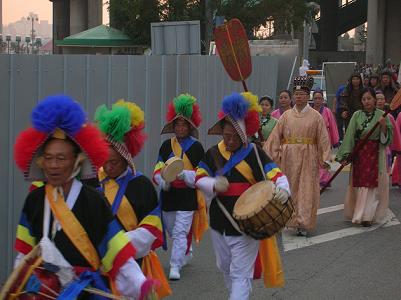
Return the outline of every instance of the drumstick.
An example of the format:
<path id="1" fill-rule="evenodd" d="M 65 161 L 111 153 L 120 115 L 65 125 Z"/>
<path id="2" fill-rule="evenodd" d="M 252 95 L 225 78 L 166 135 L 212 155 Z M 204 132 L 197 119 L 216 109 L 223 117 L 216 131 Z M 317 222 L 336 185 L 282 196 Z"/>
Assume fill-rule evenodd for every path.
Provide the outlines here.
<path id="1" fill-rule="evenodd" d="M 49 299 L 58 299 L 56 298 L 41 292 L 35 292 L 35 294 L 37 294 Z M 20 295 L 26 294 L 30 292 L 24 291 L 19 293 L 17 294 L 19 295 L 15 295 L 18 297 Z"/>

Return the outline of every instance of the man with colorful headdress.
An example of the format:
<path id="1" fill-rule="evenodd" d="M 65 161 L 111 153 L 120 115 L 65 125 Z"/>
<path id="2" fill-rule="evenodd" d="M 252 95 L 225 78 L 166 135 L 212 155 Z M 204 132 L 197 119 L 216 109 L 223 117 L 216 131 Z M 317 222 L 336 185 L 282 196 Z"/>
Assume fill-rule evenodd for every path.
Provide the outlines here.
<path id="1" fill-rule="evenodd" d="M 118 222 L 113 216 L 106 199 L 97 190 L 82 184 L 79 179 L 96 178 L 96 170 L 103 165 L 108 155 L 108 146 L 98 129 L 87 121 L 87 117 L 80 104 L 65 95 L 47 97 L 36 106 L 31 115 L 32 127 L 20 133 L 15 144 L 15 158 L 17 166 L 23 171 L 26 179 L 30 181 L 44 181 L 45 185 L 34 190 L 26 198 L 17 231 L 15 247 L 17 251 L 16 267 L 25 260 L 24 256 L 39 245 L 44 266 L 54 265 L 59 279 L 66 287 L 59 296 L 62 299 L 74 299 L 78 296 L 86 298 L 81 292 L 88 284 L 104 291 L 109 291 L 107 280 L 113 293 L 118 293 L 138 299 L 144 296 L 149 289 L 149 282 L 144 276 L 140 282 L 134 274 L 141 270 L 133 258 L 136 251 Z"/>
<path id="2" fill-rule="evenodd" d="M 140 264 L 145 275 L 158 281 L 162 284 L 156 289 L 160 298 L 171 294 L 171 290 L 166 279 L 159 260 L 154 250 L 162 245 L 163 241 L 161 217 L 161 212 L 156 191 L 151 181 L 145 176 L 136 170 L 133 159 L 141 150 L 147 136 L 143 133 L 144 125 L 144 113 L 140 107 L 134 103 L 119 99 L 109 111 L 105 105 L 99 106 L 95 114 L 95 119 L 99 128 L 106 136 L 109 146 L 109 157 L 98 173 L 100 188 L 105 194 L 111 206 L 113 213 L 126 231 L 126 234 L 136 248 L 136 253 L 135 257 Z M 139 273 L 139 277 L 144 276 Z"/>
<path id="3" fill-rule="evenodd" d="M 295 77 L 293 85 L 295 106 L 283 114 L 276 125 L 264 146 L 264 149 L 271 158 L 279 165 L 282 170 L 288 177 L 295 207 L 295 215 L 291 220 L 288 226 L 296 229 L 297 235 L 304 236 L 315 228 L 320 197 L 319 174 L 319 167 L 328 168 L 328 162 L 331 161 L 331 146 L 324 120 L 319 112 L 310 107 L 308 103 L 310 91 L 313 85 L 313 77 Z"/>
<path id="4" fill-rule="evenodd" d="M 276 198 L 283 203 L 287 201 L 290 195 L 287 179 L 261 148 L 248 142 L 248 138 L 254 135 L 259 130 L 259 114 L 258 97 L 248 92 L 240 94 L 235 93 L 224 98 L 218 122 L 209 129 L 208 134 L 213 135 L 223 135 L 223 140 L 208 150 L 204 158 L 197 167 L 196 180 L 196 186 L 203 191 L 209 208 L 211 236 L 219 270 L 223 273 L 226 286 L 230 293 L 230 300 L 248 299 L 251 291 L 251 278 L 259 278 L 263 274 L 265 285 L 269 287 L 279 287 L 284 285 L 284 278 L 275 237 L 260 241 L 242 233 L 232 215 L 234 206 L 241 194 L 258 181 L 271 180 L 276 186 L 275 190 Z"/>
<path id="5" fill-rule="evenodd" d="M 201 116 L 199 108 L 194 97 L 188 94 L 180 94 L 169 104 L 166 118 L 168 123 L 163 127 L 162 134 L 173 133 L 174 137 L 165 141 L 160 148 L 159 153 L 158 161 L 155 167 L 153 177 L 154 181 L 161 189 L 162 212 L 163 220 L 167 231 L 172 240 L 172 246 L 170 262 L 170 272 L 169 276 L 170 280 L 180 280 L 180 270 L 188 261 L 192 256 L 191 250 L 192 232 L 198 241 L 207 227 L 206 213 L 202 196 L 195 190 L 195 169 L 205 153 L 201 143 L 195 138 L 199 138 L 197 129 L 201 122 Z M 165 181 L 161 175 L 161 171 L 165 166 L 166 161 L 172 157 L 177 157 L 182 159 L 184 164 L 184 170 L 179 174 L 175 180 L 170 183 Z"/>

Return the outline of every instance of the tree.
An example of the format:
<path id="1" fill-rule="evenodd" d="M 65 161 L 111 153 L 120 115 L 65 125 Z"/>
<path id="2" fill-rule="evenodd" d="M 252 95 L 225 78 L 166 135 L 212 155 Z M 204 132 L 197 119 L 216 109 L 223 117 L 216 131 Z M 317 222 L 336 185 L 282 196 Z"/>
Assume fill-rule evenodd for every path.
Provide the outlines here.
<path id="1" fill-rule="evenodd" d="M 136 43 L 142 45 L 150 45 L 151 36 L 150 31 L 150 22 L 160 22 L 160 6 L 159 1 L 155 0 L 109 0 L 109 4 L 108 8 L 110 15 L 110 26 L 122 31 L 130 37 Z"/>
<path id="2" fill-rule="evenodd" d="M 223 16 L 228 20 L 234 18 L 240 19 L 244 26 L 250 39 L 256 38 L 255 33 L 260 27 L 265 25 L 269 18 L 273 17 L 274 21 L 274 30 L 276 34 L 292 33 L 295 30 L 302 28 L 304 21 L 310 17 L 311 11 L 307 4 L 310 1 L 300 0 L 186 0 L 166 0 L 162 1 L 150 0 L 109 0 L 110 22 L 111 26 L 121 30 L 131 37 L 137 43 L 150 45 L 150 23 L 161 21 L 175 21 L 200 20 L 201 24 L 201 38 L 206 51 L 212 36 L 212 24 L 214 16 Z"/>

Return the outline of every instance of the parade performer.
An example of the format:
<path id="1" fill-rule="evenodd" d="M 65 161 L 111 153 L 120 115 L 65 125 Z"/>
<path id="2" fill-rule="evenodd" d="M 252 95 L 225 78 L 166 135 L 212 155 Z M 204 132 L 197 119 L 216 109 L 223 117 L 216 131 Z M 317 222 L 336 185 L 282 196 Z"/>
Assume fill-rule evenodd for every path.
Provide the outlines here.
<path id="1" fill-rule="evenodd" d="M 134 103 L 122 100 L 118 100 L 109 111 L 105 104 L 97 108 L 95 115 L 95 119 L 100 130 L 106 135 L 109 146 L 109 157 L 98 173 L 100 188 L 109 202 L 113 213 L 126 231 L 129 238 L 136 249 L 135 257 L 141 265 L 145 276 L 157 280 L 162 284 L 156 289 L 160 298 L 171 294 L 171 290 L 166 279 L 158 257 L 154 250 L 162 245 L 163 239 L 160 207 L 155 189 L 151 181 L 145 176 L 136 170 L 133 159 L 141 150 L 147 136 L 143 133 L 144 125 L 144 113 L 140 107 Z"/>
<path id="2" fill-rule="evenodd" d="M 170 262 L 170 271 L 169 276 L 170 280 L 180 280 L 180 269 L 193 257 L 191 242 L 193 233 L 196 240 L 199 241 L 207 227 L 206 210 L 203 197 L 195 190 L 195 169 L 204 154 L 204 150 L 200 142 L 196 139 L 198 135 L 197 129 L 201 122 L 201 116 L 199 107 L 196 103 L 196 98 L 188 94 L 181 94 L 169 103 L 166 117 L 167 123 L 160 134 L 174 133 L 174 137 L 163 142 L 159 151 L 159 155 L 157 163 L 154 169 L 153 180 L 161 189 L 162 213 L 163 222 L 169 235 L 172 239 L 172 246 Z M 182 159 L 184 163 L 184 169 L 173 182 L 169 183 L 164 180 L 161 175 L 161 171 L 165 166 L 165 162 L 172 157 L 177 157 Z"/>
<path id="3" fill-rule="evenodd" d="M 330 154 L 331 148 L 326 126 L 323 117 L 315 110 L 309 106 L 308 101 L 311 87 L 313 86 L 313 77 L 295 77 L 293 84 L 295 105 L 292 109 L 285 112 L 281 117 L 272 132 L 268 140 L 265 144 L 264 149 L 271 158 L 276 162 L 287 177 L 289 181 L 293 200 L 295 204 L 295 215 L 287 226 L 296 228 L 298 235 L 305 235 L 315 228 L 320 197 L 319 178 L 319 167 L 328 167 L 327 162 L 331 159 Z"/>
<path id="4" fill-rule="evenodd" d="M 394 164 L 392 172 L 392 185 L 396 185 L 401 186 L 401 153 L 396 153 L 396 158 L 395 156 Z M 396 120 L 396 125 L 397 126 L 393 127 L 393 131 L 397 130 L 400 134 L 401 136 L 401 114 L 399 113 Z"/>
<path id="5" fill-rule="evenodd" d="M 271 113 L 273 106 L 274 103 L 272 98 L 268 96 L 264 96 L 259 99 L 259 104 L 262 110 L 260 114 L 260 126 L 257 134 L 258 140 L 261 144 L 262 147 L 264 143 L 268 138 L 270 134 L 277 122 L 277 119 L 271 117 Z"/>
<path id="6" fill-rule="evenodd" d="M 380 75 L 380 84 L 379 82 L 378 88 L 382 91 L 385 96 L 386 102 L 390 103 L 397 92 L 399 88 L 399 87 L 393 78 L 394 73 L 391 69 L 387 68 L 386 68 L 384 69 L 383 69 Z"/>
<path id="7" fill-rule="evenodd" d="M 278 108 L 271 113 L 271 116 L 278 120 L 284 112 L 290 109 L 291 109 L 292 103 L 292 95 L 291 91 L 287 90 L 282 90 L 279 94 L 279 108 Z"/>
<path id="8" fill-rule="evenodd" d="M 325 122 L 330 141 L 331 147 L 335 148 L 339 146 L 339 136 L 336 121 L 331 110 L 324 105 L 325 100 L 322 90 L 317 90 L 313 92 L 313 108 L 321 114 Z M 321 187 L 325 186 L 330 179 L 331 175 L 328 169 L 324 168 L 320 168 L 319 172 L 320 176 L 320 185 Z"/>
<path id="9" fill-rule="evenodd" d="M 386 170 L 386 162 L 385 147 L 392 143 L 393 130 L 390 122 L 388 118 L 382 118 L 383 112 L 376 108 L 376 96 L 375 91 L 371 88 L 363 89 L 362 98 L 363 109 L 355 112 L 350 121 L 343 143 L 339 149 L 336 156 L 336 160 L 344 164 L 348 163 L 347 159 L 352 150 L 378 121 L 381 122 L 379 126 L 369 138 L 367 143 L 359 150 L 352 162 L 352 169 L 348 188 L 344 205 L 344 212 L 345 218 L 350 220 L 356 224 L 361 224 L 364 226 L 371 226 L 372 222 L 379 221 L 383 218 L 389 203 L 389 197 L 388 174 Z"/>
<path id="10" fill-rule="evenodd" d="M 87 117 L 80 104 L 66 95 L 48 96 L 34 108 L 31 117 L 32 126 L 19 134 L 14 148 L 16 164 L 24 173 L 26 179 L 30 181 L 44 181 L 45 185 L 34 190 L 26 198 L 17 231 L 15 248 L 18 253 L 15 264 L 17 267 L 23 258 L 39 243 L 42 250 L 42 260 L 48 264 L 60 265 L 72 272 L 85 277 L 69 283 L 60 296 L 60 299 L 75 299 L 85 286 L 83 282 L 107 291 L 104 281 L 100 275 L 108 277 L 112 291 L 137 299 L 142 299 L 152 291 L 153 281 L 145 278 L 134 258 L 136 250 L 125 234 L 119 223 L 113 216 L 106 199 L 94 189 L 81 183 L 78 179 L 96 177 L 96 169 L 102 166 L 108 155 L 108 147 L 98 129 L 87 121 Z"/>
<path id="11" fill-rule="evenodd" d="M 204 192 L 209 208 L 211 235 L 218 268 L 223 274 L 226 286 L 230 294 L 230 300 L 241 299 L 248 299 L 252 288 L 251 281 L 255 273 L 259 277 L 263 272 L 266 287 L 278 287 L 284 285 L 284 276 L 275 237 L 259 241 L 237 231 L 231 222 L 236 222 L 232 217 L 234 206 L 241 194 L 255 183 L 263 181 L 265 176 L 276 184 L 276 197 L 285 204 L 290 194 L 287 180 L 280 170 L 260 148 L 248 142 L 248 138 L 257 132 L 259 125 L 257 96 L 246 92 L 242 94 L 235 93 L 224 98 L 218 122 L 209 129 L 208 134 L 213 135 L 222 135 L 223 140 L 209 149 L 197 169 L 196 186 Z M 264 170 L 264 176 L 258 162 L 258 155 Z"/>
<path id="12" fill-rule="evenodd" d="M 350 76 L 347 85 L 343 91 L 340 96 L 340 108 L 341 116 L 344 120 L 345 124 L 345 128 L 347 128 L 349 122 L 354 112 L 362 108 L 361 99 L 362 92 L 363 88 L 363 84 L 361 75 L 357 71 Z"/>
<path id="13" fill-rule="evenodd" d="M 387 146 L 385 151 L 386 153 L 387 170 L 390 177 L 392 173 L 393 159 L 394 156 L 401 153 L 401 133 L 396 121 L 392 115 L 388 114 L 387 116 L 389 119 L 393 129 L 393 136 L 392 143 Z M 385 96 L 381 90 L 375 90 L 376 98 L 376 107 L 383 111 L 387 110 Z"/>

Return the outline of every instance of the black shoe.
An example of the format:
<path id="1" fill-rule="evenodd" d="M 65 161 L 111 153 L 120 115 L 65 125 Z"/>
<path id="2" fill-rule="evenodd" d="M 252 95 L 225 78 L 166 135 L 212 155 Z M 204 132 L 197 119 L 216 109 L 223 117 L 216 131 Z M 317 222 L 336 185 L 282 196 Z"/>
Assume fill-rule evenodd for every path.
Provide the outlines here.
<path id="1" fill-rule="evenodd" d="M 297 236 L 302 236 L 306 237 L 307 235 L 307 231 L 305 230 L 300 229 L 302 228 L 297 228 Z"/>
<path id="2" fill-rule="evenodd" d="M 372 226 L 372 222 L 370 221 L 362 221 L 361 224 L 363 227 L 371 227 Z"/>

